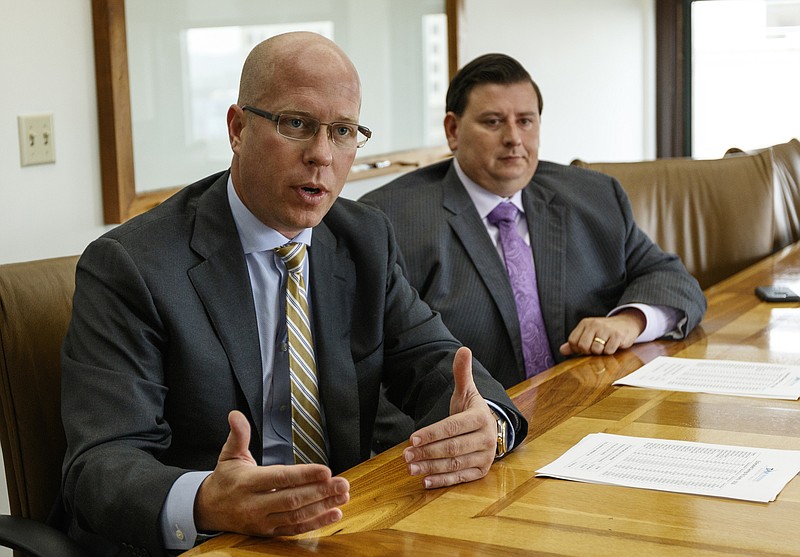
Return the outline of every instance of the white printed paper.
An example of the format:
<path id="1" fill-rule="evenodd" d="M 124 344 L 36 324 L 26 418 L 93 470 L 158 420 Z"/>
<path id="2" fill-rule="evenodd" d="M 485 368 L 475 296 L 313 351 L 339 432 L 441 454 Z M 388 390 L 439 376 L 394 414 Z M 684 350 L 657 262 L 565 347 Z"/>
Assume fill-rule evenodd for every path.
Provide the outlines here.
<path id="1" fill-rule="evenodd" d="M 555 461 L 536 471 L 536 475 L 583 482 L 631 487 L 730 498 L 761 502 L 772 502 L 789 481 L 800 472 L 800 451 L 755 448 L 624 436 L 601 433 L 589 434 Z"/>
<path id="2" fill-rule="evenodd" d="M 625 385 L 655 389 L 732 395 L 793 400 L 800 399 L 800 366 L 752 362 L 679 358 L 660 356 L 630 374 L 614 382 L 613 385 Z"/>

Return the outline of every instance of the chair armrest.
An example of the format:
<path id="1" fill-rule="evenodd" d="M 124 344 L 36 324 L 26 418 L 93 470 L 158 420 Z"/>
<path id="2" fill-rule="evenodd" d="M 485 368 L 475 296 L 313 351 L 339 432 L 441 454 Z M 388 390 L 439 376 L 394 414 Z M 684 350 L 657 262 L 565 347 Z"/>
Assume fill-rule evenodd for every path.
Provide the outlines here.
<path id="1" fill-rule="evenodd" d="M 87 553 L 83 551 L 79 545 L 64 533 L 48 525 L 30 519 L 5 515 L 0 515 L 0 546 L 6 547 L 29 554 L 33 557 L 86 557 Z"/>

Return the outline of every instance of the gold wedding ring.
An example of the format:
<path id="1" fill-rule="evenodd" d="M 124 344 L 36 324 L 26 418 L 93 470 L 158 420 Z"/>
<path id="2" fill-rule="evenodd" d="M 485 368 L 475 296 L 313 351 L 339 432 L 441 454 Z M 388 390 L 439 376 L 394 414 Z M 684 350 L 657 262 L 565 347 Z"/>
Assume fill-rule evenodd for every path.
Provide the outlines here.
<path id="1" fill-rule="evenodd" d="M 593 342 L 598 343 L 604 347 L 607 341 L 603 339 L 598 337 L 594 337 Z"/>

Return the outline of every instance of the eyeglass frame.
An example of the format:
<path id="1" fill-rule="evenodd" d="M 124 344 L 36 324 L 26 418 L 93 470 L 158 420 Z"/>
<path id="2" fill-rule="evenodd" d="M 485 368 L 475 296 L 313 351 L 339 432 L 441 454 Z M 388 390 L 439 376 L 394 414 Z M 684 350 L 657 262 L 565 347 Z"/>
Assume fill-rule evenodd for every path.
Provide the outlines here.
<path id="1" fill-rule="evenodd" d="M 326 125 L 328 138 L 336 147 L 349 148 L 338 143 L 333 137 L 332 131 L 332 126 L 339 124 L 356 127 L 357 131 L 366 137 L 365 141 L 355 143 L 355 149 L 363 147 L 371 137 L 372 132 L 368 127 L 351 122 L 323 122 L 314 117 L 289 112 L 285 113 L 275 114 L 249 105 L 245 105 L 241 107 L 243 111 L 247 111 L 266 119 L 276 123 L 276 131 L 282 137 L 295 141 L 308 141 L 317 135 L 322 125 Z M 280 119 L 285 116 L 293 116 L 317 122 L 316 130 L 309 138 L 300 138 L 288 136 L 280 132 Z"/>

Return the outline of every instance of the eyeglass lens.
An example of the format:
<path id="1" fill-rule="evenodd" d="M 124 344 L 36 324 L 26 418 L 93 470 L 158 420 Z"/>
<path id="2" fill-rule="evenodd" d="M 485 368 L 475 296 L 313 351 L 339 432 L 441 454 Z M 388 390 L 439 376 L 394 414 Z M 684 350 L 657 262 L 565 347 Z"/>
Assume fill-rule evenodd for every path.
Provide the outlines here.
<path id="1" fill-rule="evenodd" d="M 281 114 L 278 119 L 277 128 L 278 133 L 290 139 L 303 140 L 311 139 L 316 134 L 323 123 L 313 117 L 289 114 Z M 350 123 L 334 122 L 326 124 L 328 137 L 338 146 L 351 148 L 360 147 L 367 141 L 368 137 L 360 131 L 358 126 Z"/>

